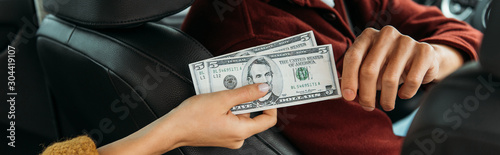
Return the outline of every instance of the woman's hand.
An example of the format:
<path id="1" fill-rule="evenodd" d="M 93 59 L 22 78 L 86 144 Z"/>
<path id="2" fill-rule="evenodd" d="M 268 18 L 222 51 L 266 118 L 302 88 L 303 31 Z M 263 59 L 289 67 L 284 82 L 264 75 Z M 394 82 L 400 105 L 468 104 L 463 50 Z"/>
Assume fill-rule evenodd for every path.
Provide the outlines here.
<path id="1" fill-rule="evenodd" d="M 408 99 L 414 96 L 421 85 L 432 81 L 441 79 L 457 69 L 463 64 L 463 59 L 459 52 L 454 49 L 444 45 L 430 44 L 416 41 L 410 37 L 402 34 L 392 26 L 386 26 L 379 31 L 372 28 L 367 28 L 355 41 L 345 54 L 343 67 L 342 82 L 342 91 L 344 98 L 349 101 L 354 100 L 359 88 L 359 102 L 364 109 L 371 112 L 375 107 L 376 94 L 377 90 L 381 90 L 380 104 L 384 110 L 389 111 L 395 108 L 396 95 L 404 99 Z M 398 90 L 399 85 L 403 83 L 402 87 Z"/>
<path id="2" fill-rule="evenodd" d="M 250 119 L 250 114 L 234 115 L 228 110 L 239 104 L 253 101 L 262 97 L 268 92 L 269 88 L 268 84 L 254 84 L 233 90 L 229 90 L 196 96 L 190 98 L 186 100 L 179 106 L 173 110 L 166 116 L 172 119 L 177 124 L 176 128 L 182 128 L 180 135 L 185 135 L 180 138 L 180 145 L 185 146 L 216 146 L 236 149 L 242 146 L 245 139 L 255 134 L 263 131 L 275 125 L 277 120 L 277 110 L 275 109 L 265 111 L 260 115 Z"/>
<path id="3" fill-rule="evenodd" d="M 268 92 L 269 88 L 268 84 L 254 84 L 235 89 L 206 94 L 197 95 L 187 99 L 177 107 L 164 116 L 138 131 L 120 140 L 102 147 L 98 149 L 100 154 L 105 154 L 110 153 L 117 154 L 161 154 L 178 147 L 185 146 L 215 146 L 236 149 L 242 146 L 245 139 L 255 134 L 263 131 L 275 125 L 277 121 L 277 110 L 275 109 L 265 111 L 260 115 L 250 119 L 249 114 L 236 115 L 232 114 L 230 110 L 233 106 L 258 99 L 263 96 Z"/>

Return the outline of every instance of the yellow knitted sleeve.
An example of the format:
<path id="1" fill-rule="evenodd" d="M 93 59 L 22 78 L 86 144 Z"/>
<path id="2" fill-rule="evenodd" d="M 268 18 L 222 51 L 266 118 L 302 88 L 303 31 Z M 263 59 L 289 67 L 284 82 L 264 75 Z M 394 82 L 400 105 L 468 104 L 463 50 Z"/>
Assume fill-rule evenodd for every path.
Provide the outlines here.
<path id="1" fill-rule="evenodd" d="M 80 136 L 78 137 L 64 141 L 51 144 L 50 146 L 45 149 L 41 155 L 98 155 L 98 152 L 95 144 L 93 140 L 87 136 Z"/>

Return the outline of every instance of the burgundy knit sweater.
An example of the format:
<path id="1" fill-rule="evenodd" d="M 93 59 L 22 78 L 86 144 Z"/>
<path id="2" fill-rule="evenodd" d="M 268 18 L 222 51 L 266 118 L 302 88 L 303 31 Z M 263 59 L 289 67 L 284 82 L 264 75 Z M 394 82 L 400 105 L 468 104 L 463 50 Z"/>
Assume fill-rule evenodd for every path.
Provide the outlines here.
<path id="1" fill-rule="evenodd" d="M 343 59 L 344 53 L 356 37 L 355 33 L 359 33 L 367 27 L 373 27 L 379 29 L 386 25 L 391 25 L 395 27 L 402 33 L 410 36 L 419 41 L 447 45 L 455 48 L 462 52 L 465 59 L 477 59 L 476 51 L 480 44 L 482 33 L 474 29 L 466 23 L 444 17 L 438 8 L 422 6 L 410 0 L 345 0 L 346 4 L 341 0 L 335 0 L 334 9 L 319 0 L 197 0 L 192 6 L 191 11 L 185 21 L 182 29 L 199 41 L 215 56 L 266 43 L 310 30 L 314 31 L 318 45 L 327 44 L 332 44 L 337 66 L 338 75 L 342 77 Z M 349 102 L 342 99 L 337 99 L 279 109 L 278 127 L 282 128 L 284 134 L 303 152 L 307 154 L 400 154 L 403 137 L 394 136 L 391 121 L 383 111 L 376 109 L 371 112 L 364 111 L 356 101 Z M 348 8 L 348 12 L 351 19 L 353 29 L 349 25 L 344 5 Z"/>

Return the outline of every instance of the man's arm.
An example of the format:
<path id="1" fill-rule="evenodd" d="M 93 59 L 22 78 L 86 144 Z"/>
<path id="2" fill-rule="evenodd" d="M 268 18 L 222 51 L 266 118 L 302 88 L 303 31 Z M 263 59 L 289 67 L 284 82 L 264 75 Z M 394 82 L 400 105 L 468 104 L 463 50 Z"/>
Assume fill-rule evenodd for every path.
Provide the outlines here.
<path id="1" fill-rule="evenodd" d="M 349 101 L 354 100 L 359 88 L 359 102 L 365 110 L 372 111 L 375 107 L 376 90 L 381 90 L 380 105 L 387 111 L 394 109 L 396 96 L 406 99 L 413 97 L 419 89 L 420 85 L 444 78 L 463 64 L 463 59 L 460 53 L 455 49 L 445 45 L 431 44 L 416 41 L 410 37 L 401 33 L 391 26 L 387 26 L 380 30 L 369 28 L 362 33 L 348 50 L 344 58 L 342 88 L 344 98 Z M 399 90 L 398 85 L 404 83 Z"/>
<path id="2" fill-rule="evenodd" d="M 438 74 L 434 81 L 440 81 L 463 65 L 464 61 L 464 59 L 461 53 L 457 50 L 456 49 L 446 45 L 438 44 L 431 44 L 436 52 L 440 58 L 439 65 L 440 63 L 439 70 Z"/>
<path id="3" fill-rule="evenodd" d="M 342 86 L 343 97 L 347 100 L 353 100 L 359 92 L 359 102 L 366 110 L 370 111 L 374 110 L 376 99 L 376 91 L 381 89 L 380 103 L 384 110 L 393 110 L 396 95 L 402 98 L 412 98 L 422 83 L 423 84 L 442 79 L 462 65 L 464 61 L 476 59 L 476 51 L 479 47 L 482 34 L 464 22 L 444 17 L 440 11 L 435 7 L 422 6 L 410 0 L 383 0 L 377 1 L 363 0 L 354 7 L 367 8 L 372 8 L 376 10 L 365 9 L 355 16 L 362 17 L 354 20 L 356 25 L 379 27 L 383 26 L 380 31 L 372 28 L 365 29 L 362 34 L 358 37 L 347 51 L 344 60 Z M 398 91 L 398 85 L 404 82 L 402 86 Z"/>
<path id="4" fill-rule="evenodd" d="M 439 9 L 435 6 L 427 6 L 421 5 L 411 0 L 380 0 L 380 6 L 375 7 L 383 10 L 378 10 L 369 15 L 372 17 L 366 22 L 375 21 L 380 25 L 379 29 L 386 25 L 392 25 L 402 34 L 410 36 L 417 41 L 432 44 L 442 44 L 453 48 L 462 54 L 465 61 L 477 59 L 477 55 L 476 50 L 478 50 L 482 39 L 482 33 L 475 29 L 465 22 L 450 18 L 445 17 Z"/>

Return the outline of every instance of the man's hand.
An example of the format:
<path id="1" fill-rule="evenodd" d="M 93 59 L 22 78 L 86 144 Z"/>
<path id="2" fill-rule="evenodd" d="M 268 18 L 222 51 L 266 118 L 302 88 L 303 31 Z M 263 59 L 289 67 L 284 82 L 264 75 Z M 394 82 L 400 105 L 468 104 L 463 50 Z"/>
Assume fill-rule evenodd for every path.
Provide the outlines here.
<path id="1" fill-rule="evenodd" d="M 392 26 L 386 26 L 379 31 L 372 28 L 367 28 L 354 42 L 345 54 L 342 77 L 342 91 L 344 99 L 349 101 L 354 100 L 359 88 L 359 102 L 364 109 L 371 112 L 375 107 L 376 94 L 377 90 L 381 90 L 380 104 L 384 110 L 389 111 L 395 108 L 396 95 L 404 99 L 408 99 L 414 96 L 421 84 L 425 84 L 446 76 L 463 64 L 463 59 L 458 51 L 452 48 L 442 45 L 433 45 L 422 42 L 418 42 L 406 35 L 402 34 Z M 398 90 L 399 85 L 403 83 L 402 87 Z"/>

